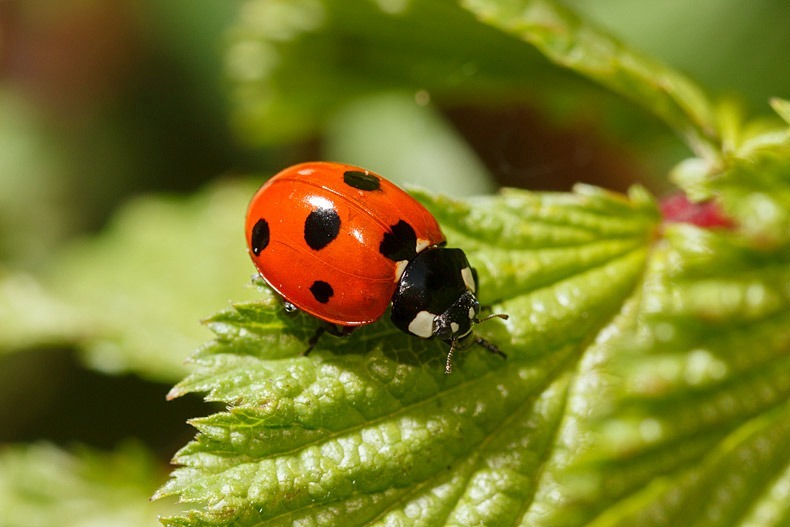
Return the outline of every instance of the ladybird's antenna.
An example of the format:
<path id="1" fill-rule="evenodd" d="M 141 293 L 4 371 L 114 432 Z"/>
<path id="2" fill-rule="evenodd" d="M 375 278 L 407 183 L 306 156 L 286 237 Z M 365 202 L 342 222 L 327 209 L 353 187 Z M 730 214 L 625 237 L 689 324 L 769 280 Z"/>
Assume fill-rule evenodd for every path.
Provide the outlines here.
<path id="1" fill-rule="evenodd" d="M 499 318 L 504 320 L 508 320 L 509 319 L 509 315 L 508 314 L 500 313 L 495 313 L 497 314 L 492 314 L 485 317 L 481 319 L 475 319 L 475 323 L 481 323 L 489 320 L 493 318 Z"/>

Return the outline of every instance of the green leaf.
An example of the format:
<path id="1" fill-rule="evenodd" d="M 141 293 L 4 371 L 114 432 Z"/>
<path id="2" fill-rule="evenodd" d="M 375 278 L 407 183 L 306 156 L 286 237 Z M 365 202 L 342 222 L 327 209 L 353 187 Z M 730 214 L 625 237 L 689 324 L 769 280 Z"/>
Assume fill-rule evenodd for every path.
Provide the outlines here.
<path id="1" fill-rule="evenodd" d="M 787 238 L 790 229 L 790 127 L 769 122 L 760 121 L 744 124 L 737 120 L 731 127 L 730 150 L 720 165 L 711 165 L 706 161 L 696 158 L 689 159 L 678 166 L 672 175 L 673 179 L 692 197 L 702 200 L 717 199 L 727 214 L 737 221 L 740 229 L 749 238 L 766 246 L 782 245 Z"/>
<path id="2" fill-rule="evenodd" d="M 734 229 L 708 230 L 685 224 L 661 224 L 649 195 L 636 187 L 627 198 L 582 185 L 572 195 L 506 190 L 494 197 L 458 201 L 418 191 L 417 195 L 439 219 L 452 245 L 463 246 L 480 274 L 482 302 L 512 318 L 489 322 L 476 329 L 508 354 L 506 361 L 474 347 L 457 356 L 453 375 L 441 373 L 446 345 L 406 337 L 385 320 L 360 329 L 347 339 L 323 339 L 309 357 L 301 355 L 317 324 L 307 316 L 288 314 L 265 287 L 262 301 L 238 304 L 208 321 L 217 338 L 194 355 L 195 371 L 173 390 L 171 397 L 200 390 L 229 410 L 192 421 L 199 433 L 174 459 L 181 466 L 156 496 L 176 496 L 198 508 L 164 521 L 168 525 L 530 525 L 783 526 L 790 516 L 786 490 L 790 471 L 790 246 L 788 182 L 790 155 L 784 143 L 763 142 L 763 148 L 748 149 L 730 159 L 727 171 L 696 183 L 715 195 L 736 224 Z"/>
<path id="3" fill-rule="evenodd" d="M 790 408 L 785 404 L 747 423 L 734 431 L 724 440 L 708 438 L 690 446 L 690 440 L 678 446 L 683 453 L 694 452 L 694 456 L 680 455 L 686 464 L 696 463 L 689 468 L 681 467 L 671 476 L 657 481 L 628 497 L 589 525 L 595 526 L 668 525 L 736 525 L 769 527 L 786 525 L 790 517 L 786 487 L 790 481 L 787 461 L 790 450 L 787 446 L 790 439 Z M 621 467 L 613 467 L 613 471 L 622 472 Z"/>
<path id="4" fill-rule="evenodd" d="M 713 194 L 738 225 L 735 231 L 710 231 L 683 224 L 665 225 L 660 241 L 654 245 L 640 288 L 619 316 L 623 334 L 598 340 L 585 354 L 569 396 L 568 412 L 557 434 L 557 443 L 568 447 L 563 455 L 549 459 L 538 483 L 539 490 L 524 523 L 530 525 L 719 525 L 785 526 L 790 514 L 786 491 L 790 470 L 790 331 L 790 230 L 787 226 L 790 153 L 785 143 L 744 153 L 729 160 L 731 167 L 720 175 L 696 182 Z"/>
<path id="5" fill-rule="evenodd" d="M 790 346 L 790 254 L 787 249 L 767 251 L 748 246 L 728 233 L 716 233 L 689 226 L 667 227 L 663 242 L 653 250 L 641 289 L 621 315 L 622 336 L 600 340 L 587 351 L 569 395 L 568 413 L 557 435 L 559 444 L 568 446 L 563 455 L 549 459 L 538 485 L 541 489 L 524 522 L 529 525 L 703 525 L 734 525 L 726 522 L 755 513 L 752 508 L 762 506 L 790 513 L 786 503 L 771 490 L 783 470 L 787 471 L 790 440 L 790 362 L 787 351 Z M 754 463 L 743 464 L 743 456 L 756 456 Z M 740 500 L 725 499 L 720 496 L 740 496 Z M 783 525 L 780 520 L 763 525 Z M 699 504 L 708 504 L 706 513 Z M 562 502 L 554 497 L 560 491 Z"/>
<path id="6" fill-rule="evenodd" d="M 135 200 L 120 211 L 105 232 L 95 238 L 71 245 L 64 250 L 50 255 L 53 266 L 47 276 L 37 278 L 25 273 L 0 270 L 0 315 L 5 323 L 0 326 L 0 348 L 10 351 L 51 344 L 76 346 L 84 350 L 85 361 L 93 367 L 106 372 L 133 371 L 147 377 L 174 382 L 186 373 L 184 362 L 190 351 L 206 338 L 206 333 L 196 322 L 211 309 L 232 299 L 253 298 L 256 294 L 253 288 L 243 286 L 253 270 L 244 249 L 242 216 L 254 186 L 246 183 L 222 182 L 186 200 L 173 197 L 146 197 Z"/>
<path id="7" fill-rule="evenodd" d="M 69 304 L 56 298 L 44 288 L 40 281 L 28 273 L 7 271 L 0 266 L 0 318 L 4 322 L 0 327 L 0 353 L 9 353 L 49 345 L 58 345 L 63 343 L 78 342 L 89 328 L 85 320 L 76 313 Z"/>
<path id="8" fill-rule="evenodd" d="M 174 457 L 179 466 L 156 496 L 176 496 L 196 509 L 164 520 L 166 525 L 450 525 L 609 526 L 618 525 L 783 526 L 790 520 L 790 356 L 790 197 L 790 153 L 787 128 L 744 122 L 730 106 L 715 111 L 695 86 L 673 72 L 634 53 L 552 2 L 467 0 L 462 5 L 489 26 L 536 47 L 555 62 L 591 78 L 645 106 L 684 135 L 700 157 L 681 165 L 675 177 L 693 197 L 714 199 L 735 224 L 732 229 L 708 230 L 684 224 L 662 224 L 652 199 L 638 187 L 626 197 L 579 185 L 571 195 L 506 190 L 494 197 L 458 201 L 422 192 L 416 193 L 440 221 L 452 245 L 463 247 L 480 274 L 482 302 L 511 319 L 490 321 L 476 329 L 509 355 L 506 361 L 474 347 L 457 356 L 453 375 L 442 374 L 446 345 L 401 335 L 386 319 L 360 329 L 346 340 L 323 338 L 309 357 L 302 356 L 317 321 L 287 312 L 265 286 L 260 301 L 241 303 L 207 321 L 217 337 L 193 356 L 195 370 L 170 393 L 173 397 L 199 390 L 228 410 L 192 421 L 199 435 Z M 316 1 L 299 4 L 316 10 L 315 24 L 290 28 L 316 50 L 314 29 L 341 14 Z M 444 2 L 439 4 L 449 26 L 470 23 Z M 429 4 L 415 1 L 397 15 L 410 19 Z"/>
<path id="9" fill-rule="evenodd" d="M 540 90 L 555 92 L 561 77 L 563 90 L 574 83 L 568 74 L 551 66 L 532 46 L 481 22 L 456 2 L 426 0 L 392 1 L 349 0 L 342 2 L 319 0 L 248 0 L 242 3 L 237 22 L 230 32 L 226 63 L 232 89 L 234 123 L 241 139 L 255 145 L 301 139 L 322 128 L 338 109 L 362 96 L 383 92 L 421 93 L 445 102 L 521 100 Z"/>
<path id="10" fill-rule="evenodd" d="M 51 135 L 31 102 L 13 90 L 10 85 L 4 85 L 0 91 L 0 175 L 0 261 L 17 265 L 33 265 L 50 254 L 51 249 L 59 240 L 73 232 L 76 221 L 61 197 L 68 187 L 62 145 Z M 36 214 L 30 214 L 31 204 L 36 205 Z"/>
<path id="11" fill-rule="evenodd" d="M 735 158 L 725 172 L 718 177 L 705 182 L 711 193 L 720 195 L 726 211 L 739 222 L 741 229 L 752 239 L 756 240 L 765 247 L 776 247 L 786 244 L 790 230 L 790 154 L 790 134 L 786 134 L 787 140 L 782 144 L 758 150 L 746 156 Z"/>
<path id="12" fill-rule="evenodd" d="M 308 358 L 301 355 L 316 323 L 307 317 L 288 315 L 270 293 L 257 303 L 240 304 L 208 321 L 218 338 L 194 356 L 195 372 L 173 390 L 173 397 L 191 391 L 209 391 L 209 399 L 229 403 L 229 411 L 192 421 L 201 433 L 174 458 L 180 467 L 157 496 L 177 495 L 204 508 L 166 522 L 173 525 L 290 525 L 301 522 L 351 525 L 405 521 L 408 517 L 416 524 L 508 524 L 523 515 L 541 466 L 552 451 L 552 442 L 565 408 L 565 398 L 577 364 L 594 335 L 608 325 L 637 286 L 657 222 L 655 206 L 642 189 L 635 189 L 629 199 L 589 187 L 579 187 L 575 195 L 537 194 L 513 190 L 469 203 L 421 194 L 453 242 L 463 245 L 480 272 L 482 301 L 512 316 L 509 321 L 490 321 L 478 330 L 509 353 L 507 361 L 474 348 L 458 356 L 452 376 L 442 372 L 446 345 L 410 338 L 384 320 L 359 330 L 346 340 L 324 338 Z M 510 250 L 498 249 L 507 240 Z"/>
<path id="13" fill-rule="evenodd" d="M 114 452 L 104 453 L 82 448 L 70 453 L 48 444 L 5 447 L 0 454 L 0 525 L 7 527 L 87 527 L 99 525 L 118 527 L 138 527 L 158 525 L 157 515 L 174 514 L 179 508 L 172 503 L 163 502 L 153 503 L 146 500 L 152 489 L 162 481 L 163 474 L 148 452 L 136 444 L 126 444 Z"/>
<path id="14" fill-rule="evenodd" d="M 580 75 L 634 102 L 673 128 L 699 156 L 714 162 L 720 159 L 722 139 L 715 108 L 696 84 L 657 61 L 637 53 L 560 4 L 549 0 L 382 1 L 358 0 L 331 2 L 323 0 L 246 0 L 232 32 L 226 60 L 230 78 L 238 136 L 255 145 L 304 138 L 326 126 L 337 110 L 372 93 L 397 91 L 438 102 L 443 106 L 524 101 L 566 114 L 574 105 L 581 113 L 595 107 L 599 121 L 627 120 L 633 124 L 622 135 L 632 136 L 650 126 L 644 120 L 634 123 L 631 110 L 614 105 Z"/>
<path id="15" fill-rule="evenodd" d="M 722 148 L 715 113 L 704 92 L 695 84 L 677 72 L 648 57 L 635 52 L 603 31 L 597 29 L 558 2 L 547 0 L 462 0 L 462 5 L 473 13 L 482 21 L 513 35 L 533 45 L 552 61 L 598 82 L 625 97 L 633 100 L 663 120 L 681 134 L 698 155 L 716 160 Z"/>

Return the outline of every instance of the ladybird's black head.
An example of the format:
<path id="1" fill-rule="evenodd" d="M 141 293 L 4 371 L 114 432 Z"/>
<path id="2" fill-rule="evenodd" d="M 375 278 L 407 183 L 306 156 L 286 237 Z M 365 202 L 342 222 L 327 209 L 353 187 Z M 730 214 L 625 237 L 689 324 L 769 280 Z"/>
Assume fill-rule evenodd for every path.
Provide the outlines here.
<path id="1" fill-rule="evenodd" d="M 470 333 L 480 307 L 475 295 L 476 287 L 476 276 L 465 255 L 460 249 L 449 249 L 438 245 L 426 249 L 415 256 L 405 269 L 393 298 L 391 319 L 396 326 L 403 331 L 422 338 L 436 337 L 448 341 L 456 340 Z"/>
<path id="2" fill-rule="evenodd" d="M 461 297 L 442 313 L 436 316 L 433 323 L 433 336 L 448 342 L 460 339 L 468 335 L 472 330 L 473 324 L 480 310 L 480 306 L 474 294 L 470 291 L 466 291 L 461 294 Z"/>
<path id="3" fill-rule="evenodd" d="M 478 320 L 480 306 L 476 297 L 477 275 L 460 249 L 450 249 L 440 246 L 432 246 L 418 253 L 405 268 L 392 302 L 391 319 L 398 328 L 407 333 L 423 338 L 436 337 L 447 342 L 450 346 L 445 368 L 446 373 L 452 372 L 452 358 L 455 350 L 471 342 L 481 345 L 494 354 L 505 356 L 496 346 L 483 339 L 472 334 L 474 324 L 496 317 L 506 319 L 508 315 L 496 314 Z"/>

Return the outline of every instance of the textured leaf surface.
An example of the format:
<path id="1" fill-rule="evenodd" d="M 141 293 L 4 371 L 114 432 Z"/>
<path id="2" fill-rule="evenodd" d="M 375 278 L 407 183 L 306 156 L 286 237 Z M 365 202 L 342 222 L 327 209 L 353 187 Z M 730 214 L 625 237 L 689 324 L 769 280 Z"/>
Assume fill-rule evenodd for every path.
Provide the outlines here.
<path id="1" fill-rule="evenodd" d="M 165 522 L 174 525 L 658 525 L 784 525 L 790 515 L 787 492 L 790 469 L 790 248 L 789 151 L 786 129 L 744 142 L 717 177 L 686 180 L 704 194 L 715 196 L 736 227 L 710 230 L 683 223 L 661 223 L 651 199 L 638 187 L 627 198 L 580 185 L 572 195 L 506 190 L 496 197 L 462 201 L 417 193 L 441 222 L 452 244 L 464 246 L 481 277 L 481 301 L 512 318 L 488 323 L 478 329 L 510 355 L 507 361 L 472 348 L 459 356 L 452 376 L 442 374 L 443 345 L 409 338 L 382 320 L 343 340 L 324 339 L 309 358 L 301 355 L 316 323 L 306 317 L 289 315 L 265 288 L 263 301 L 238 305 L 208 321 L 218 338 L 195 355 L 196 371 L 174 389 L 171 396 L 199 390 L 229 405 L 228 411 L 193 421 L 200 434 L 175 457 L 180 467 L 158 496 L 174 495 L 201 508 Z"/>
<path id="2" fill-rule="evenodd" d="M 464 246 L 481 275 L 483 302 L 512 315 L 509 322 L 492 321 L 479 329 L 509 354 L 507 362 L 474 348 L 458 356 L 452 376 L 443 374 L 445 344 L 419 341 L 400 333 L 386 320 L 360 330 L 347 340 L 324 339 L 309 357 L 300 356 L 316 323 L 304 317 L 292 318 L 271 295 L 262 302 L 240 305 L 208 322 L 219 338 L 195 356 L 196 371 L 175 389 L 172 396 L 191 391 L 208 391 L 210 399 L 232 403 L 231 411 L 195 420 L 199 437 L 179 453 L 175 461 L 184 465 L 160 493 L 206 504 L 206 509 L 172 523 L 255 525 L 289 525 L 298 521 L 351 525 L 407 521 L 423 525 L 451 524 L 510 524 L 522 517 L 536 483 L 534 477 L 552 451 L 554 437 L 565 410 L 565 399 L 579 360 L 597 333 L 608 327 L 636 286 L 645 266 L 646 248 L 657 222 L 655 206 L 641 190 L 635 190 L 631 200 L 582 186 L 574 195 L 510 192 L 470 204 L 421 195 L 443 224 L 450 239 Z M 496 250 L 507 239 L 510 250 Z"/>
<path id="3" fill-rule="evenodd" d="M 87 527 L 100 525 L 118 527 L 141 527 L 158 525 L 157 516 L 173 513 L 179 509 L 171 503 L 151 503 L 146 499 L 150 492 L 163 478 L 163 474 L 145 450 L 135 445 L 126 445 L 109 454 L 83 449 L 71 454 L 52 445 L 42 444 L 6 447 L 0 453 L 0 525 L 7 527 Z"/>
<path id="4" fill-rule="evenodd" d="M 660 225 L 653 202 L 638 188 L 627 198 L 580 186 L 574 194 L 538 194 L 509 190 L 496 197 L 463 202 L 420 194 L 444 227 L 451 242 L 465 247 L 480 273 L 482 301 L 512 318 L 483 325 L 478 330 L 509 353 L 507 362 L 474 348 L 460 354 L 450 377 L 441 372 L 445 346 L 400 335 L 386 320 L 360 330 L 347 339 L 324 339 L 308 358 L 301 355 L 316 324 L 307 317 L 288 315 L 269 292 L 261 302 L 240 304 L 208 321 L 218 338 L 195 355 L 195 371 L 170 394 L 198 391 L 230 405 L 228 411 L 193 421 L 200 434 L 175 457 L 180 467 L 158 496 L 175 495 L 202 508 L 165 522 L 174 525 L 731 525 L 782 525 L 789 513 L 786 497 L 790 436 L 790 332 L 790 239 L 754 235 L 751 231 L 707 230 L 684 224 Z M 727 206 L 741 225 L 749 225 L 751 195 L 740 191 Z M 752 179 L 743 171 L 764 169 L 761 163 L 744 163 L 715 181 L 721 187 Z M 768 171 L 765 184 L 784 183 L 782 171 Z M 779 163 L 780 154 L 761 152 Z"/>
<path id="5" fill-rule="evenodd" d="M 676 74 L 634 53 L 551 2 L 468 0 L 460 5 L 499 33 L 482 33 L 535 46 L 552 60 L 639 102 L 683 134 L 699 157 L 684 164 L 674 175 L 689 196 L 711 198 L 732 221 L 732 228 L 705 229 L 682 223 L 662 223 L 652 199 L 636 187 L 627 198 L 580 185 L 572 194 L 536 194 L 508 189 L 495 197 L 460 201 L 418 193 L 440 222 L 452 245 L 464 248 L 481 276 L 481 302 L 512 317 L 486 323 L 477 330 L 509 354 L 506 361 L 475 348 L 459 354 L 452 376 L 443 375 L 444 345 L 406 337 L 384 319 L 342 340 L 324 338 L 308 358 L 302 355 L 316 321 L 287 313 L 265 287 L 258 302 L 240 303 L 207 322 L 217 337 L 194 356 L 194 371 L 170 395 L 199 391 L 227 405 L 227 411 L 193 420 L 199 435 L 175 456 L 179 467 L 157 496 L 177 496 L 195 506 L 193 511 L 164 520 L 167 525 L 415 525 L 630 526 L 783 526 L 790 520 L 790 355 L 790 198 L 790 143 L 787 128 L 751 128 L 716 112 L 695 86 Z M 316 11 L 315 25 L 296 28 L 303 45 L 315 45 L 312 29 L 339 15 L 320 2 L 302 2 Z M 272 80 L 265 75 L 250 80 L 250 94 Z M 429 4 L 416 1 L 402 16 L 416 16 Z M 451 3 L 435 3 L 449 17 Z M 263 105 L 253 121 L 275 108 Z M 470 20 L 448 17 L 448 26 Z M 774 105 L 782 116 L 786 106 L 779 100 Z M 248 43 L 262 40 L 254 31 Z"/>

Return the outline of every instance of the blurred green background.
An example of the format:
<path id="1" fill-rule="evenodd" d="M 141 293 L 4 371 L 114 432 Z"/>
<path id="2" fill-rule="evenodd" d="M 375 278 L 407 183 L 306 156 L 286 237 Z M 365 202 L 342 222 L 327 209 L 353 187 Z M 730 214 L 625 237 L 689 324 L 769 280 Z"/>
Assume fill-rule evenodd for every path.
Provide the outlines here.
<path id="1" fill-rule="evenodd" d="M 637 181 L 659 194 L 670 188 L 665 173 L 690 153 L 672 133 L 638 107 L 549 64 L 529 46 L 480 23 L 449 1 L 361 0 L 342 2 L 254 0 L 221 2 L 200 0 L 6 0 L 0 3 L 0 350 L 0 444 L 48 440 L 65 446 L 80 443 L 109 449 L 132 437 L 147 445 L 162 464 L 193 434 L 184 420 L 207 412 L 196 399 L 166 403 L 163 397 L 184 372 L 183 361 L 209 334 L 197 322 L 233 300 L 254 296 L 241 228 L 247 198 L 264 177 L 293 162 L 322 158 L 361 164 L 397 180 L 460 196 L 494 191 L 499 185 L 566 191 L 578 180 L 621 191 Z M 768 97 L 790 95 L 790 4 L 784 0 L 631 2 L 624 0 L 576 1 L 567 3 L 636 48 L 686 72 L 718 98 L 733 98 L 750 114 L 769 114 Z"/>

